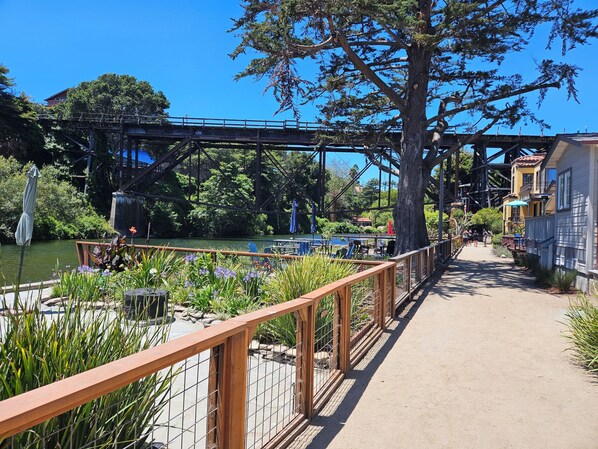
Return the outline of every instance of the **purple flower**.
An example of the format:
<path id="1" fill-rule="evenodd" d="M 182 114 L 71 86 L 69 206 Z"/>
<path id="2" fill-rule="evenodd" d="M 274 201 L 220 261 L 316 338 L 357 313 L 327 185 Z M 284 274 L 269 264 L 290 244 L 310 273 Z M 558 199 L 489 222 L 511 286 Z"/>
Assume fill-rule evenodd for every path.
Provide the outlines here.
<path id="1" fill-rule="evenodd" d="M 90 267 L 86 265 L 82 265 L 77 268 L 77 271 L 80 273 L 86 273 L 93 272 L 93 271 Z"/>
<path id="2" fill-rule="evenodd" d="M 235 272 L 225 267 L 220 267 L 220 266 L 215 269 L 214 273 L 217 278 L 222 278 L 224 279 L 233 278 L 237 275 L 236 274 Z"/>
<path id="3" fill-rule="evenodd" d="M 206 275 L 208 274 L 208 270 L 204 268 L 200 268 L 199 270 L 199 274 L 202 275 Z"/>
<path id="4" fill-rule="evenodd" d="M 187 280 L 184 283 L 184 287 L 187 288 L 194 286 L 194 283 L 191 282 Z"/>
<path id="5" fill-rule="evenodd" d="M 253 279 L 257 278 L 261 275 L 257 272 L 255 271 L 251 271 L 245 275 L 243 279 L 244 282 L 249 282 Z"/>
<path id="6" fill-rule="evenodd" d="M 106 276 L 111 276 L 112 274 L 112 273 L 109 269 L 105 269 L 101 274 L 101 276 L 108 277 Z"/>
<path id="7" fill-rule="evenodd" d="M 198 258 L 197 255 L 191 254 L 186 256 L 185 257 L 184 259 L 186 263 L 192 263 L 196 261 L 197 261 Z"/>

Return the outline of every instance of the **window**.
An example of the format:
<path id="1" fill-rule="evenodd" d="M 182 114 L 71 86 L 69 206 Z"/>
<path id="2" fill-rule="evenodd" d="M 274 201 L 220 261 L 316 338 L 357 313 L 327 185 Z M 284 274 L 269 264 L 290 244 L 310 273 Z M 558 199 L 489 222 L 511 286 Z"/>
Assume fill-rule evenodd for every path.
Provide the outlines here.
<path id="1" fill-rule="evenodd" d="M 531 186 L 533 182 L 533 174 L 523 174 L 523 181 L 522 185 L 524 186 L 528 185 Z"/>
<path id="2" fill-rule="evenodd" d="M 571 169 L 566 171 L 559 174 L 557 178 L 557 210 L 567 210 L 571 208 Z"/>

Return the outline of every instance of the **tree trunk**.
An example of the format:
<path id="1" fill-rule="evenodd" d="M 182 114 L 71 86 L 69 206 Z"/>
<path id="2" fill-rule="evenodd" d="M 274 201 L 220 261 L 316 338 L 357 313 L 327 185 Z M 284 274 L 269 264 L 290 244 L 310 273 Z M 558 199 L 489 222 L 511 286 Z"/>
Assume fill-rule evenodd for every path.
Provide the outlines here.
<path id="1" fill-rule="evenodd" d="M 407 83 L 406 106 L 402 122 L 402 135 L 400 145 L 400 164 L 397 203 L 394 209 L 393 215 L 397 237 L 397 242 L 395 248 L 395 255 L 403 253 L 427 246 L 429 242 L 424 213 L 424 199 L 426 188 L 430 178 L 432 167 L 427 167 L 423 159 L 423 152 L 426 141 L 426 106 L 431 56 L 431 52 L 422 46 L 415 46 L 409 50 L 409 66 Z"/>

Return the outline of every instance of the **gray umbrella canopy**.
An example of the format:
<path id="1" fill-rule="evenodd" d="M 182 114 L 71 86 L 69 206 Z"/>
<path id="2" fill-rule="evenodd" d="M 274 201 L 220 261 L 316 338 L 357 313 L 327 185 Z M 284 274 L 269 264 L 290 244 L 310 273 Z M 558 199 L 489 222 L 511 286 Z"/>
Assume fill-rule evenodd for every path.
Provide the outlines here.
<path id="1" fill-rule="evenodd" d="M 15 233 L 16 243 L 17 245 L 22 246 L 29 245 L 32 237 L 34 220 L 33 216 L 34 212 L 36 198 L 38 179 L 40 177 L 40 173 L 37 167 L 33 165 L 27 174 L 27 180 L 24 192 L 23 203 L 23 212 L 21 216 Z"/>

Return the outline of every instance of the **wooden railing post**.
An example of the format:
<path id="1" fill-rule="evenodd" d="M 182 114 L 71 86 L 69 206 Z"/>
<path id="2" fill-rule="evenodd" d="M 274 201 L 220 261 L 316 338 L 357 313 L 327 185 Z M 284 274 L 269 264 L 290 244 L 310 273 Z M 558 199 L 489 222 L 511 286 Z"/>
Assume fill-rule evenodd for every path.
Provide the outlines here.
<path id="1" fill-rule="evenodd" d="M 313 408 L 314 386 L 314 363 L 315 341 L 315 314 L 316 304 L 299 310 L 297 313 L 297 341 L 296 375 L 295 392 L 296 397 L 295 406 L 295 411 L 302 414 L 308 419 L 312 418 L 314 407 Z"/>
<path id="2" fill-rule="evenodd" d="M 404 274 L 406 286 L 406 291 L 408 292 L 408 296 L 410 301 L 412 300 L 412 291 L 411 287 L 412 281 L 411 279 L 412 275 L 411 270 L 412 272 L 412 263 L 411 256 L 408 256 L 404 261 L 404 267 L 405 274 Z"/>
<path id="3" fill-rule="evenodd" d="M 218 447 L 234 449 L 244 449 L 245 443 L 247 366 L 248 340 L 248 332 L 245 328 L 243 331 L 233 335 L 227 339 L 223 346 L 223 350 L 221 354 L 222 363 L 218 375 L 218 405 L 216 430 Z"/>
<path id="4" fill-rule="evenodd" d="M 387 299 L 386 290 L 387 286 L 386 279 L 386 270 L 385 270 L 375 277 L 375 283 L 377 286 L 378 294 L 376 295 L 378 299 L 378 326 L 382 329 L 386 329 L 386 309 Z"/>
<path id="5" fill-rule="evenodd" d="M 396 311 L 395 307 L 396 299 L 396 274 L 397 272 L 396 263 L 394 263 L 392 268 L 389 270 L 389 274 L 390 278 L 388 279 L 389 293 L 389 299 L 388 297 L 389 304 L 389 308 L 390 318 L 394 318 Z"/>
<path id="6" fill-rule="evenodd" d="M 340 350 L 339 357 L 339 369 L 345 374 L 349 372 L 350 368 L 350 339 L 351 317 L 351 287 L 350 285 L 343 288 L 339 291 L 339 320 L 340 318 L 339 341 Z"/>

